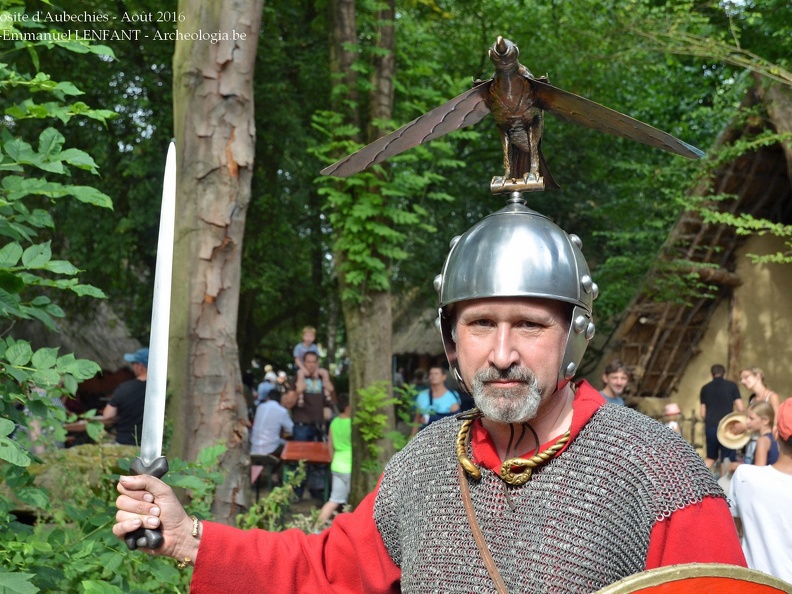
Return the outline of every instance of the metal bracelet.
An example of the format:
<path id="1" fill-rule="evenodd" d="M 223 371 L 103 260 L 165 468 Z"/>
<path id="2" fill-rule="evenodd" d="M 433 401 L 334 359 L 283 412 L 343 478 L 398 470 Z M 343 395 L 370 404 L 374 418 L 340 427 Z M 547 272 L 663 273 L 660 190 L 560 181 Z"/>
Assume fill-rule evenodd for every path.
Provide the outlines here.
<path id="1" fill-rule="evenodd" d="M 200 520 L 194 515 L 190 517 L 193 524 L 191 534 L 193 538 L 199 539 L 199 530 Z M 189 557 L 184 557 L 183 561 L 177 562 L 177 568 L 181 569 L 185 568 L 192 563 L 192 559 Z"/>
<path id="2" fill-rule="evenodd" d="M 193 516 L 190 516 L 193 523 L 193 526 L 191 534 L 194 538 L 198 539 L 199 537 L 199 526 L 200 522 L 198 518 L 196 516 L 192 515 Z"/>

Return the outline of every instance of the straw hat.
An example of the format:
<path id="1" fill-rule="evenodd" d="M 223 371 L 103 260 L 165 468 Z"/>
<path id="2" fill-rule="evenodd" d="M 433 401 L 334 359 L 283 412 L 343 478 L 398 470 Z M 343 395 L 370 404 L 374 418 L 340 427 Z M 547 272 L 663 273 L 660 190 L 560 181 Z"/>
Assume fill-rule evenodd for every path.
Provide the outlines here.
<path id="1" fill-rule="evenodd" d="M 725 416 L 720 422 L 717 429 L 717 440 L 725 447 L 731 449 L 739 449 L 744 447 L 750 440 L 750 431 L 747 430 L 747 418 L 745 414 L 741 412 L 734 412 Z M 742 423 L 746 428 L 741 434 L 735 431 L 737 423 Z"/>

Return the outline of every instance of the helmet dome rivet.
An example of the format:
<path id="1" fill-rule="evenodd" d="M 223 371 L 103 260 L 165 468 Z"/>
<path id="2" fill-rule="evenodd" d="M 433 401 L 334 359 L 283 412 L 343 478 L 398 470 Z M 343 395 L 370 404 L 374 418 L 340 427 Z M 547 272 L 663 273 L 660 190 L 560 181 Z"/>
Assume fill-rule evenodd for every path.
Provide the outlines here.
<path id="1" fill-rule="evenodd" d="M 588 274 L 581 277 L 580 281 L 583 288 L 586 293 L 591 293 L 594 285 L 592 278 Z"/>
<path id="2" fill-rule="evenodd" d="M 569 380 L 570 379 L 574 376 L 577 370 L 577 365 L 573 362 L 571 362 L 567 367 L 564 374 L 565 379 Z"/>
<path id="3" fill-rule="evenodd" d="M 573 323 L 573 328 L 576 334 L 581 334 L 586 330 L 588 321 L 586 317 L 581 315 L 576 317 Z"/>
<path id="4" fill-rule="evenodd" d="M 587 325 L 586 330 L 586 338 L 587 340 L 591 340 L 594 336 L 595 332 L 595 326 L 593 322 L 591 322 Z"/>
<path id="5" fill-rule="evenodd" d="M 454 247 L 458 242 L 461 238 L 461 235 L 457 235 L 450 240 L 449 244 L 449 248 L 453 250 Z"/>
<path id="6" fill-rule="evenodd" d="M 442 274 L 438 274 L 434 279 L 433 284 L 435 290 L 439 293 L 441 289 L 442 285 Z"/>
<path id="7" fill-rule="evenodd" d="M 597 284 L 593 282 L 592 289 L 592 297 L 593 299 L 597 299 L 599 294 L 599 289 Z"/>
<path id="8" fill-rule="evenodd" d="M 581 238 L 575 234 L 569 234 L 570 241 L 578 247 L 581 251 L 583 246 Z"/>

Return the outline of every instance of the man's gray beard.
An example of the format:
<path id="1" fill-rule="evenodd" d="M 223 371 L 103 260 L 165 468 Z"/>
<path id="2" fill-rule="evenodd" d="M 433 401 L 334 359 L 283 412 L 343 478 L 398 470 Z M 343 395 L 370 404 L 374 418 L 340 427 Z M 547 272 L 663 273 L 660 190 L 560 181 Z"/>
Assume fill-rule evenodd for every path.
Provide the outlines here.
<path id="1" fill-rule="evenodd" d="M 489 367 L 477 372 L 474 376 L 472 384 L 472 395 L 476 405 L 485 418 L 498 422 L 507 423 L 516 423 L 530 420 L 534 418 L 542 401 L 542 397 L 535 374 L 530 369 L 523 367 L 512 367 L 504 372 L 494 367 Z M 501 389 L 492 385 L 486 386 L 486 382 L 505 379 L 523 382 L 522 385 L 512 388 Z"/>

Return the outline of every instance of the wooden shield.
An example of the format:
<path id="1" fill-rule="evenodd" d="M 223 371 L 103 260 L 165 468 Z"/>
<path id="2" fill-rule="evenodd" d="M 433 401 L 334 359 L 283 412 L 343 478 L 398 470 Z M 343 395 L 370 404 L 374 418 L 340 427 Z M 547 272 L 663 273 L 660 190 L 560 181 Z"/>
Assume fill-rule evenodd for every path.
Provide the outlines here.
<path id="1" fill-rule="evenodd" d="M 629 576 L 600 590 L 595 594 L 792 594 L 792 584 L 756 570 L 751 570 L 737 566 L 721 564 L 686 564 L 658 568 Z"/>

